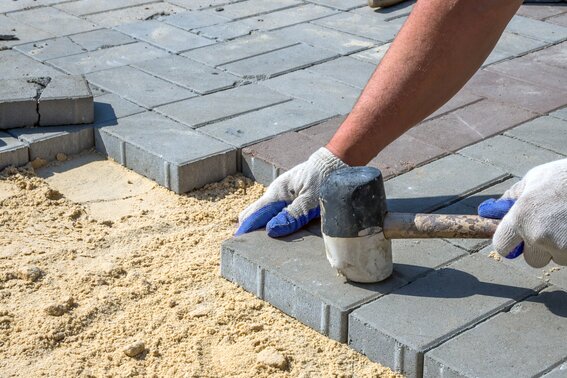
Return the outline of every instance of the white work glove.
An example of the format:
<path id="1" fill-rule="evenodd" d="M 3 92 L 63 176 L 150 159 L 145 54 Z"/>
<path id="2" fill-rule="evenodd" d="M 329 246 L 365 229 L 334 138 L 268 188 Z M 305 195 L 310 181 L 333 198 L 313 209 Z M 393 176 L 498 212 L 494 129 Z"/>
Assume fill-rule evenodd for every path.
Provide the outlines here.
<path id="1" fill-rule="evenodd" d="M 514 258 L 519 256 L 523 251 L 526 262 L 533 267 L 540 268 L 546 265 L 551 260 L 560 265 L 567 265 L 567 158 L 535 167 L 528 172 L 522 180 L 514 185 L 498 200 L 491 199 L 484 202 L 479 206 L 479 215 L 489 218 L 503 218 L 493 237 L 493 245 L 497 252 L 507 258 Z"/>
<path id="2" fill-rule="evenodd" d="M 306 162 L 298 165 L 274 180 L 262 197 L 239 214 L 240 225 L 235 234 L 237 236 L 261 228 L 265 226 L 269 236 L 274 237 L 286 236 L 298 230 L 315 218 L 320 216 L 319 200 L 320 188 L 322 182 L 331 172 L 340 168 L 347 167 L 345 163 L 324 147 L 312 154 Z"/>

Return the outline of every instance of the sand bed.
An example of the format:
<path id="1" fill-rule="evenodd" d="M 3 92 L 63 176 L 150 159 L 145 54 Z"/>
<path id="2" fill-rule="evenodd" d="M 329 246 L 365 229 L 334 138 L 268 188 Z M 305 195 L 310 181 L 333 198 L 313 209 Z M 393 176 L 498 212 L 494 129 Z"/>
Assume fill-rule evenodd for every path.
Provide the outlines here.
<path id="1" fill-rule="evenodd" d="M 0 376 L 150 376 L 215 377 L 300 376 L 304 377 L 393 376 L 391 372 L 341 344 L 331 341 L 221 278 L 219 274 L 219 252 L 222 241 L 230 237 L 236 225 L 238 212 L 264 191 L 263 187 L 242 177 L 230 177 L 221 182 L 184 196 L 178 196 L 115 164 L 91 154 L 41 169 L 36 177 L 32 169 L 6 171 L 0 182 Z"/>

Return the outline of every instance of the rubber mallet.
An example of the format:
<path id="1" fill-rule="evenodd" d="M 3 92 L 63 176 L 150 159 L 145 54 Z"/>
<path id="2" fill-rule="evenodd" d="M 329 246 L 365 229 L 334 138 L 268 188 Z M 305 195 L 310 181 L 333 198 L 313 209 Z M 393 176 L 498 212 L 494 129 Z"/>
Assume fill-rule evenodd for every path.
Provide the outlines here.
<path id="1" fill-rule="evenodd" d="M 350 167 L 335 171 L 322 184 L 320 198 L 322 231 L 327 257 L 332 266 L 350 281 L 365 283 L 379 282 L 389 277 L 393 270 L 391 239 L 432 238 L 491 238 L 500 220 L 483 218 L 476 215 L 455 215 L 404 213 L 388 213 L 382 174 L 378 169 L 369 167 Z"/>

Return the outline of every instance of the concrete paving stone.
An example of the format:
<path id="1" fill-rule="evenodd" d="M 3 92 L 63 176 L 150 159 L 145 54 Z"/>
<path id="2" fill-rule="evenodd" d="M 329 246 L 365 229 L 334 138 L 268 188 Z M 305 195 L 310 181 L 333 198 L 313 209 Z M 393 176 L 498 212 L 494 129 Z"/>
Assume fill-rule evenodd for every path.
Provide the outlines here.
<path id="1" fill-rule="evenodd" d="M 284 238 L 274 239 L 267 236 L 264 229 L 229 240 L 223 244 L 221 255 L 221 275 L 321 333 L 335 340 L 346 342 L 348 329 L 347 317 L 352 310 L 367 302 L 380 297 L 430 271 L 430 266 L 437 266 L 455 258 L 462 252 L 446 243 L 433 241 L 420 242 L 421 249 L 407 240 L 396 244 L 399 249 L 394 258 L 394 275 L 381 283 L 360 285 L 347 283 L 328 263 L 325 254 L 322 238 L 303 231 Z"/>
<path id="2" fill-rule="evenodd" d="M 558 154 L 522 141 L 504 136 L 498 135 L 463 149 L 458 152 L 465 156 L 470 157 L 507 171 L 519 177 L 523 177 L 531 168 L 548 162 L 564 158 L 566 157 Z"/>
<path id="3" fill-rule="evenodd" d="M 345 55 L 369 48 L 374 46 L 375 42 L 365 38 L 356 36 L 308 23 L 304 23 L 282 29 L 276 30 L 269 33 L 280 39 L 285 39 L 296 42 L 302 42 L 315 47 L 328 49 L 339 53 Z"/>
<path id="4" fill-rule="evenodd" d="M 200 10 L 209 8 L 213 7 L 217 7 L 231 3 L 237 2 L 242 0 L 167 0 L 167 2 L 191 10 Z"/>
<path id="5" fill-rule="evenodd" d="M 87 79 L 91 82 L 110 92 L 118 94 L 128 100 L 147 108 L 152 108 L 162 105 L 190 98 L 197 96 L 194 92 L 146 73 L 133 67 L 125 66 L 88 74 Z"/>
<path id="6" fill-rule="evenodd" d="M 390 211 L 409 212 L 430 212 L 446 206 L 507 177 L 508 175 L 504 170 L 458 155 L 450 155 L 391 179 L 385 182 L 385 187 L 388 200 L 388 207 Z"/>
<path id="7" fill-rule="evenodd" d="M 25 126 L 32 126 L 37 124 L 39 118 L 37 111 L 37 96 L 41 86 L 27 79 L 9 79 L 7 80 L 0 80 L 0 129 L 6 129 Z"/>
<path id="8" fill-rule="evenodd" d="M 335 115 L 333 112 L 325 112 L 310 104 L 301 100 L 293 100 L 282 104 L 276 105 L 213 124 L 201 127 L 199 131 L 211 136 L 233 146 L 240 148 L 262 141 L 283 133 L 297 130 L 307 127 L 325 120 Z"/>
<path id="9" fill-rule="evenodd" d="M 425 119 L 427 120 L 432 119 L 464 107 L 480 101 L 482 100 L 482 97 L 472 94 L 467 88 L 462 89 L 446 103 L 433 113 Z"/>
<path id="10" fill-rule="evenodd" d="M 529 55 L 532 60 L 536 62 L 561 68 L 567 70 L 567 42 L 564 42 L 547 48 L 536 53 Z"/>
<path id="11" fill-rule="evenodd" d="M 161 185 L 177 193 L 183 193 L 202 186 L 222 179 L 229 175 L 236 173 L 236 150 L 230 146 L 207 136 L 198 133 L 185 126 L 179 124 L 153 112 L 147 112 L 119 119 L 114 125 L 96 127 L 95 132 L 96 149 L 132 170 L 156 181 Z"/>
<path id="12" fill-rule="evenodd" d="M 305 100 L 321 107 L 336 111 L 341 114 L 345 114 L 349 113 L 360 94 L 360 90 L 307 70 L 302 70 L 261 82 L 262 84 L 270 88 L 287 95 Z"/>
<path id="13" fill-rule="evenodd" d="M 212 9 L 202 11 L 220 15 L 235 20 L 258 15 L 296 6 L 302 4 L 299 0 L 273 0 L 269 1 L 259 0 L 248 0 L 246 1 L 236 2 Z"/>
<path id="14" fill-rule="evenodd" d="M 239 80 L 237 77 L 225 72 L 215 69 L 181 56 L 173 55 L 148 61 L 131 65 L 150 74 L 190 89 L 200 94 L 206 94 L 230 88 L 236 85 Z"/>
<path id="15" fill-rule="evenodd" d="M 567 39 L 567 28 L 549 23 L 520 16 L 514 16 L 506 28 L 507 31 L 546 42 L 558 42 Z"/>
<path id="16" fill-rule="evenodd" d="M 383 44 L 351 55 L 351 57 L 359 60 L 364 61 L 378 65 L 383 58 L 386 52 L 390 48 L 391 43 L 386 43 L 388 44 Z"/>
<path id="17" fill-rule="evenodd" d="M 197 11 L 187 11 L 161 18 L 160 20 L 166 23 L 185 30 L 191 30 L 226 23 L 232 21 L 229 18 L 223 17 L 219 14 L 215 14 Z"/>
<path id="18" fill-rule="evenodd" d="M 543 86 L 516 79 L 494 72 L 481 70 L 466 84 L 465 89 L 477 95 L 499 102 L 517 106 L 539 113 L 546 113 L 563 105 L 567 105 L 567 89 L 563 90 Z"/>
<path id="19" fill-rule="evenodd" d="M 37 7 L 56 4 L 62 2 L 69 0 L 19 0 L 17 1 L 4 1 L 0 3 L 0 13 L 3 13 L 17 11 Z"/>
<path id="20" fill-rule="evenodd" d="M 61 36 L 83 32 L 97 29 L 97 26 L 93 23 L 61 11 L 52 7 L 42 7 L 6 14 L 10 17 L 18 21 L 29 25 L 41 30 L 52 34 L 55 36 Z"/>
<path id="21" fill-rule="evenodd" d="M 26 145 L 10 135 L 4 132 L 0 132 L 0 169 L 3 169 L 9 166 L 13 166 L 18 167 L 27 164 L 29 161 L 28 147 Z"/>
<path id="22" fill-rule="evenodd" d="M 335 10 L 325 7 L 312 4 L 307 4 L 266 14 L 248 18 L 243 21 L 251 25 L 254 29 L 263 30 L 274 30 L 297 24 L 299 24 L 329 16 L 338 13 Z"/>
<path id="23" fill-rule="evenodd" d="M 441 148 L 447 151 L 454 151 L 493 135 L 500 133 L 512 127 L 536 117 L 536 114 L 527 110 L 488 100 L 483 100 L 458 109 L 439 117 L 422 123 L 409 130 L 408 134 L 427 143 Z"/>
<path id="24" fill-rule="evenodd" d="M 491 64 L 503 60 L 508 59 L 522 55 L 532 51 L 540 49 L 548 45 L 550 43 L 543 41 L 534 39 L 515 34 L 508 32 L 504 32 L 497 43 L 494 49 L 489 56 L 485 64 Z"/>
<path id="25" fill-rule="evenodd" d="M 549 114 L 552 116 L 560 119 L 567 120 L 567 107 L 564 107 L 564 108 L 557 110 Z"/>
<path id="26" fill-rule="evenodd" d="M 55 161 L 57 153 L 63 153 L 68 155 L 75 154 L 94 147 L 94 140 L 93 127 L 85 125 L 74 125 L 70 126 L 59 126 L 44 128 L 22 128 L 9 130 L 9 134 L 16 138 L 27 145 L 29 149 L 29 157 L 30 161 L 39 158 L 49 161 Z"/>
<path id="27" fill-rule="evenodd" d="M 213 67 L 233 62 L 291 46 L 297 43 L 281 39 L 266 33 L 259 33 L 253 35 L 228 42 L 220 43 L 191 51 L 181 54 L 184 56 Z"/>
<path id="28" fill-rule="evenodd" d="M 6 49 L 16 45 L 24 44 L 29 42 L 47 39 L 53 37 L 53 34 L 43 31 L 26 24 L 17 21 L 10 18 L 5 15 L 0 14 L 0 34 L 5 35 L 15 35 L 16 40 L 0 41 L 0 50 Z"/>
<path id="29" fill-rule="evenodd" d="M 88 51 L 94 51 L 100 49 L 128 44 L 136 42 L 133 38 L 117 31 L 110 29 L 103 28 L 83 33 L 68 36 L 72 41 Z"/>
<path id="30" fill-rule="evenodd" d="M 144 61 L 169 55 L 166 51 L 157 48 L 142 42 L 135 43 L 98 50 L 77 55 L 70 57 L 64 57 L 50 60 L 47 62 L 71 74 L 85 74 Z"/>
<path id="31" fill-rule="evenodd" d="M 562 90 L 567 89 L 567 69 L 562 69 L 561 67 L 557 67 L 538 62 L 533 59 L 533 54 L 489 66 L 487 70 L 501 73 L 505 75 L 529 82 Z"/>
<path id="32" fill-rule="evenodd" d="M 248 79 L 259 79 L 261 80 L 281 75 L 332 59 L 339 55 L 329 50 L 316 48 L 305 44 L 298 44 L 292 46 L 235 62 L 220 66 L 220 68 L 238 76 Z"/>
<path id="33" fill-rule="evenodd" d="M 23 53 L 39 61 L 43 62 L 47 60 L 66 56 L 79 54 L 87 51 L 67 37 L 59 37 L 57 38 L 51 39 L 15 46 L 14 49 Z"/>
<path id="34" fill-rule="evenodd" d="M 266 186 L 270 184 L 273 180 L 286 171 L 307 160 L 310 155 L 323 145 L 305 135 L 294 132 L 289 132 L 265 141 L 242 149 L 242 170 L 243 174 Z"/>
<path id="35" fill-rule="evenodd" d="M 115 94 L 108 93 L 95 98 L 94 107 L 94 120 L 96 124 L 106 123 L 120 118 L 139 113 L 144 112 L 145 109 L 131 102 L 126 100 Z"/>
<path id="36" fill-rule="evenodd" d="M 0 52 L 0 67 L 3 67 L 0 71 L 0 79 L 12 79 L 30 77 L 30 78 L 37 77 L 55 77 L 53 76 L 63 75 L 63 73 L 47 65 L 41 63 L 15 50 L 5 50 Z"/>
<path id="37" fill-rule="evenodd" d="M 387 22 L 370 14 L 365 15 L 350 13 L 341 13 L 336 15 L 313 21 L 313 23 L 326 27 L 348 33 L 386 43 L 392 41 L 399 30 L 399 26 Z"/>
<path id="38" fill-rule="evenodd" d="M 140 21 L 152 19 L 156 17 L 165 16 L 186 11 L 186 9 L 169 3 L 161 2 L 157 2 L 121 9 L 85 16 L 86 19 L 98 25 L 105 27 L 113 27 L 119 25 Z"/>
<path id="39" fill-rule="evenodd" d="M 439 347 L 427 352 L 425 356 L 424 377 L 449 377 L 496 376 L 500 377 L 539 376 L 564 362 L 567 351 L 562 335 L 567 331 L 567 292 L 551 287 L 544 290 L 537 295 L 515 305 L 509 311 L 501 313 L 454 338 Z"/>
<path id="40" fill-rule="evenodd" d="M 213 41 L 156 20 L 150 20 L 148 21 L 143 21 L 117 26 L 116 29 L 135 38 L 146 42 L 174 53 L 178 53 L 189 50 L 209 45 L 215 43 Z"/>
<path id="41" fill-rule="evenodd" d="M 155 0 L 79 0 L 77 1 L 67 2 L 53 6 L 67 13 L 79 16 L 84 16 L 96 13 L 98 13 L 145 4 L 153 2 Z"/>
<path id="42" fill-rule="evenodd" d="M 321 5 L 340 10 L 346 11 L 360 7 L 367 6 L 367 1 L 358 0 L 354 1 L 350 0 L 308 0 L 309 2 Z"/>
<path id="43" fill-rule="evenodd" d="M 567 156 L 567 121 L 548 116 L 544 116 L 525 123 L 512 129 L 507 131 L 505 135 L 515 138 L 558 153 Z"/>
<path id="44" fill-rule="evenodd" d="M 374 64 L 364 62 L 348 57 L 343 57 L 311 67 L 307 70 L 315 72 L 323 76 L 330 77 L 345 84 L 358 88 L 363 89 L 372 75 L 376 67 Z"/>
<path id="45" fill-rule="evenodd" d="M 523 4 L 518 11 L 517 14 L 518 15 L 535 19 L 539 20 L 543 20 L 550 17 L 563 13 L 567 12 L 567 7 L 562 4 L 552 4 L 554 5 L 546 4 Z"/>
<path id="46" fill-rule="evenodd" d="M 193 31 L 202 36 L 219 41 L 227 41 L 246 36 L 251 34 L 255 31 L 254 27 L 247 23 L 243 20 L 238 20 L 240 21 L 235 21 L 196 29 Z"/>
<path id="47" fill-rule="evenodd" d="M 424 354 L 465 330 L 470 328 L 497 313 L 510 307 L 515 303 L 533 294 L 543 286 L 541 282 L 501 264 L 489 264 L 483 256 L 465 256 L 453 263 L 365 305 L 352 312 L 349 317 L 349 346 L 366 355 L 372 360 L 383 364 L 403 373 L 408 377 L 421 377 L 423 372 Z"/>
<path id="48" fill-rule="evenodd" d="M 342 124 L 346 118 L 346 116 L 335 116 L 335 117 L 313 126 L 304 129 L 299 131 L 299 133 L 308 136 L 308 137 L 317 141 L 323 146 L 327 144 L 331 139 L 338 129 Z"/>
<path id="49" fill-rule="evenodd" d="M 567 362 L 562 363 L 562 364 L 543 376 L 545 378 L 561 378 L 566 376 L 567 374 Z"/>
<path id="50" fill-rule="evenodd" d="M 480 68 L 484 68 L 496 63 L 508 60 L 512 57 L 510 53 L 508 53 L 501 51 L 493 50 L 484 62 Z"/>
<path id="51" fill-rule="evenodd" d="M 561 26 L 563 27 L 567 27 L 567 14 L 565 13 L 563 13 L 563 14 L 548 18 L 547 20 L 546 18 L 546 22 Z"/>
<path id="52" fill-rule="evenodd" d="M 290 98 L 266 88 L 253 84 L 231 89 L 159 107 L 154 110 L 193 128 L 203 126 L 210 123 L 274 105 L 285 102 L 290 100 Z"/>
<path id="53" fill-rule="evenodd" d="M 416 2 L 415 0 L 410 1 L 404 1 L 399 3 L 392 6 L 386 7 L 373 8 L 369 7 L 361 7 L 354 10 L 351 12 L 363 15 L 370 15 L 376 18 L 386 21 L 408 16 L 411 12 Z"/>
<path id="54" fill-rule="evenodd" d="M 39 126 L 69 125 L 94 123 L 94 109 L 93 96 L 88 84 L 83 76 L 58 76 L 51 79 L 46 88 L 42 90 L 38 100 L 39 122 Z"/>

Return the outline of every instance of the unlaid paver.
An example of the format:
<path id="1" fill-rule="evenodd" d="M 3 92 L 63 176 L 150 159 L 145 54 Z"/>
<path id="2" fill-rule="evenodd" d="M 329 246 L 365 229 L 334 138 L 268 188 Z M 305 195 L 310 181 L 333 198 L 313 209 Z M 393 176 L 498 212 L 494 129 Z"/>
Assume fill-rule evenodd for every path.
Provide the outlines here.
<path id="1" fill-rule="evenodd" d="M 429 212 L 448 205 L 468 195 L 488 186 L 492 183 L 500 181 L 509 175 L 504 170 L 457 155 L 450 155 L 386 181 L 385 186 L 388 202 L 388 207 L 391 211 L 408 212 Z"/>
<path id="2" fill-rule="evenodd" d="M 57 38 L 33 42 L 26 44 L 15 46 L 14 49 L 42 62 L 47 60 L 66 56 L 79 54 L 85 52 L 85 49 L 75 43 L 67 37 L 60 37 Z"/>
<path id="3" fill-rule="evenodd" d="M 131 65 L 150 74 L 190 89 L 200 94 L 206 94 L 230 88 L 236 85 L 240 79 L 228 73 L 218 70 L 181 56 L 173 55 L 162 58 L 154 59 Z"/>
<path id="4" fill-rule="evenodd" d="M 221 275 L 234 282 L 307 325 L 335 340 L 346 341 L 348 327 L 347 316 L 355 308 L 425 274 L 435 267 L 458 257 L 462 252 L 446 243 L 440 242 L 424 242 L 424 253 L 417 253 L 414 243 L 405 241 L 396 244 L 400 253 L 394 257 L 394 274 L 389 279 L 376 284 L 357 285 L 346 283 L 327 262 L 322 238 L 303 231 L 284 238 L 277 239 L 269 238 L 263 229 L 228 241 L 223 244 L 221 260 Z"/>
<path id="5" fill-rule="evenodd" d="M 567 28 L 549 23 L 521 16 L 514 16 L 506 28 L 507 31 L 547 42 L 558 42 L 567 39 Z"/>
<path id="6" fill-rule="evenodd" d="M 121 164 L 143 175 L 156 181 L 161 185 L 177 193 L 183 193 L 221 179 L 236 172 L 236 151 L 233 147 L 197 132 L 153 112 L 148 112 L 125 117 L 113 122 L 109 125 L 95 128 L 95 136 L 96 148 Z"/>
<path id="7" fill-rule="evenodd" d="M 117 9 L 126 8 L 137 5 L 151 3 L 153 0 L 79 0 L 77 1 L 67 2 L 59 4 L 54 7 L 68 13 L 78 16 L 84 16 L 96 13 L 99 13 Z"/>
<path id="8" fill-rule="evenodd" d="M 95 118 L 95 123 L 99 124 L 101 123 L 105 123 L 124 117 L 135 114 L 144 112 L 145 109 L 131 102 L 126 100 L 115 94 L 108 93 L 95 98 L 94 106 Z"/>
<path id="9" fill-rule="evenodd" d="M 13 166 L 17 167 L 25 164 L 29 162 L 28 148 L 25 144 L 8 134 L 0 131 L 0 169 L 3 169 L 9 166 Z"/>
<path id="10" fill-rule="evenodd" d="M 502 377 L 539 376 L 564 362 L 567 351 L 562 335 L 567 331 L 567 321 L 565 317 L 567 310 L 567 292 L 550 287 L 537 295 L 515 305 L 507 312 L 501 313 L 456 337 L 425 355 L 425 377 L 451 377 L 494 376 Z"/>
<path id="11" fill-rule="evenodd" d="M 367 49 L 373 46 L 377 42 L 362 37 L 356 36 L 320 26 L 308 23 L 300 24 L 273 31 L 270 34 L 282 39 L 286 39 L 293 42 L 302 42 L 315 47 L 328 49 L 344 55 Z"/>
<path id="12" fill-rule="evenodd" d="M 161 18 L 160 20 L 166 23 L 185 30 L 191 30 L 226 23 L 230 21 L 231 19 L 222 16 L 222 12 L 215 14 L 209 12 L 187 11 Z"/>
<path id="13" fill-rule="evenodd" d="M 259 0 L 248 0 L 248 1 L 229 4 L 213 9 L 204 10 L 203 12 L 207 12 L 216 13 L 224 17 L 227 17 L 235 20 L 275 11 L 296 6 L 301 5 L 301 2 L 297 0 L 273 0 L 269 1 Z"/>
<path id="14" fill-rule="evenodd" d="M 178 53 L 212 44 L 215 42 L 184 30 L 156 20 L 150 20 L 126 24 L 117 26 L 116 29 L 135 38 L 146 42 L 174 53 Z"/>
<path id="15" fill-rule="evenodd" d="M 186 125 L 193 127 L 199 127 L 203 125 L 263 108 L 288 101 L 290 98 L 264 87 L 252 84 L 207 95 L 190 99 L 159 107 L 154 110 Z"/>
<path id="16" fill-rule="evenodd" d="M 231 145 L 239 148 L 268 139 L 285 132 L 298 130 L 323 121 L 335 115 L 335 112 L 325 112 L 310 104 L 301 100 L 294 100 L 266 108 L 223 121 L 201 127 L 199 131 L 223 141 Z"/>
<path id="17" fill-rule="evenodd" d="M 287 40 L 278 38 L 272 35 L 265 33 L 260 33 L 232 41 L 221 43 L 187 52 L 182 55 L 213 67 L 237 61 L 243 59 L 248 58 L 297 44 L 297 42 L 291 42 Z"/>
<path id="18" fill-rule="evenodd" d="M 8 130 L 9 134 L 26 144 L 29 149 L 29 157 L 32 162 L 35 158 L 40 158 L 49 161 L 56 160 L 57 153 L 63 153 L 68 155 L 75 154 L 94 147 L 94 136 L 92 126 L 82 126 L 75 125 L 71 126 L 59 126 L 44 128 L 23 128 Z"/>
<path id="19" fill-rule="evenodd" d="M 27 79 L 10 79 L 6 80 L 0 80 L 0 129 L 5 129 L 26 126 L 32 126 L 37 124 L 39 119 L 37 111 L 37 99 L 40 88 L 40 86 L 32 81 Z"/>
<path id="20" fill-rule="evenodd" d="M 3 67 L 0 71 L 0 79 L 10 79 L 32 77 L 51 77 L 59 75 L 63 75 L 63 73 L 47 65 L 41 63 L 15 50 L 5 50 L 0 52 L 0 67 Z"/>
<path id="21" fill-rule="evenodd" d="M 309 70 L 324 76 L 330 77 L 345 84 L 361 89 L 365 87 L 376 67 L 374 64 L 364 62 L 348 57 L 342 57 L 309 68 Z"/>
<path id="22" fill-rule="evenodd" d="M 286 75 L 263 81 L 262 84 L 272 89 L 290 96 L 302 99 L 324 108 L 335 111 L 341 114 L 346 114 L 350 112 L 359 95 L 361 90 L 341 83 L 331 78 L 325 77 L 314 72 L 304 70 L 300 70 Z"/>
<path id="23" fill-rule="evenodd" d="M 534 53 L 526 56 L 508 61 L 491 65 L 487 70 L 501 73 L 505 75 L 529 82 L 562 90 L 567 89 L 567 69 L 538 62 L 533 59 Z"/>
<path id="24" fill-rule="evenodd" d="M 307 4 L 299 6 L 245 19 L 244 21 L 254 29 L 261 30 L 274 30 L 297 24 L 299 24 L 326 17 L 337 13 L 337 12 L 329 8 L 311 4 Z"/>
<path id="25" fill-rule="evenodd" d="M 552 117 L 547 116 L 538 118 L 516 127 L 506 132 L 505 135 L 525 141 L 535 145 L 558 153 L 567 156 L 567 121 Z"/>
<path id="26" fill-rule="evenodd" d="M 351 13 L 339 13 L 339 14 L 322 19 L 313 21 L 313 23 L 319 25 L 344 32 L 368 38 L 385 43 L 393 40 L 399 29 L 398 25 L 392 24 L 378 18 L 371 14 L 362 15 Z"/>
<path id="27" fill-rule="evenodd" d="M 165 51 L 143 42 L 138 42 L 94 51 L 67 57 L 58 58 L 48 61 L 48 63 L 63 70 L 68 73 L 76 75 L 89 73 L 121 66 L 165 56 L 169 54 Z"/>
<path id="28" fill-rule="evenodd" d="M 549 150 L 537 147 L 532 144 L 521 141 L 510 137 L 497 135 L 484 141 L 460 150 L 459 153 L 505 170 L 519 177 L 523 177 L 531 168 L 552 161 L 566 157 Z"/>
<path id="29" fill-rule="evenodd" d="M 186 9 L 166 2 L 154 2 L 152 3 L 121 9 L 85 16 L 86 19 L 98 25 L 106 27 L 111 27 L 123 24 L 131 23 L 145 20 L 186 11 Z"/>
<path id="30" fill-rule="evenodd" d="M 45 89 L 43 89 L 39 97 L 39 103 L 38 107 L 39 115 L 39 126 L 65 125 L 92 123 L 94 120 L 94 111 L 93 96 L 86 80 L 81 76 L 57 76 L 50 79 Z"/>
<path id="31" fill-rule="evenodd" d="M 424 354 L 463 331 L 533 294 L 544 286 L 541 281 L 522 274 L 506 266 L 497 264 L 486 264 L 485 257 L 472 255 L 463 258 L 406 286 L 355 310 L 349 317 L 349 345 L 367 356 L 374 361 L 381 363 L 403 373 L 409 377 L 422 377 Z"/>
<path id="32" fill-rule="evenodd" d="M 244 78 L 251 78 L 264 79 L 280 75 L 326 61 L 338 56 L 338 54 L 331 51 L 317 48 L 304 44 L 299 44 L 260 55 L 224 65 L 219 67 L 231 73 Z"/>
<path id="33" fill-rule="evenodd" d="M 464 107 L 431 120 L 422 123 L 409 130 L 408 134 L 416 138 L 441 148 L 447 151 L 454 151 L 488 137 L 504 131 L 519 124 L 536 117 L 536 113 L 516 107 L 489 100 L 483 100 Z"/>
<path id="34" fill-rule="evenodd" d="M 119 95 L 129 100 L 147 108 L 151 108 L 177 101 L 197 96 L 194 92 L 164 80 L 158 78 L 135 68 L 127 66 L 87 74 L 87 79 L 96 85 L 106 90 Z"/>
<path id="35" fill-rule="evenodd" d="M 93 23 L 88 21 L 64 12 L 58 9 L 51 7 L 40 7 L 6 14 L 11 18 L 57 36 L 61 36 L 83 32 L 96 29 L 98 27 Z"/>

